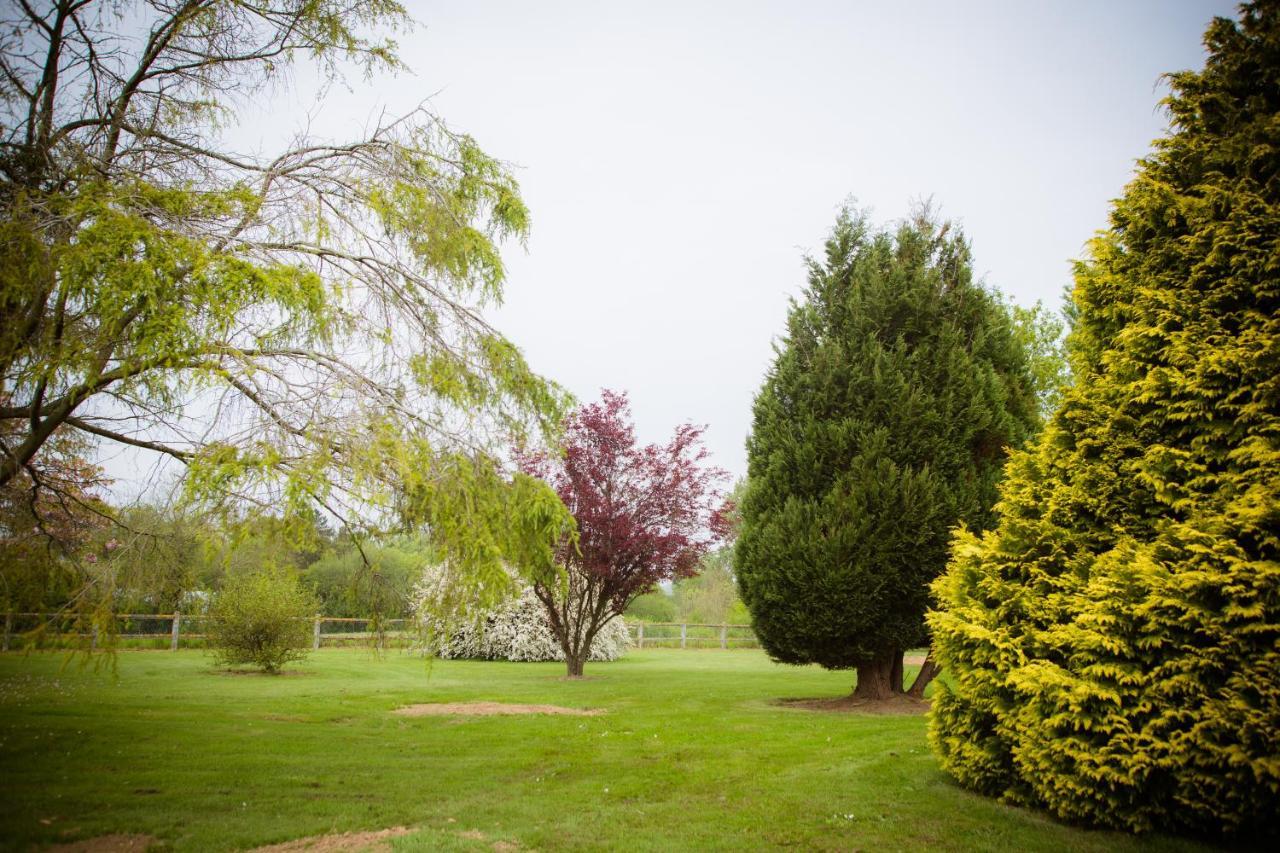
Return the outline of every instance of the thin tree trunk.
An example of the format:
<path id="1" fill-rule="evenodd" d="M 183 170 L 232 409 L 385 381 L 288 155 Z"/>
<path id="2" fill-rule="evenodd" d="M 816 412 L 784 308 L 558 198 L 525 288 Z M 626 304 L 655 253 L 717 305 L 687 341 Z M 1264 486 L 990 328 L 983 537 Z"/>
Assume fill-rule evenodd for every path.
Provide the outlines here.
<path id="1" fill-rule="evenodd" d="M 567 677 L 571 678 L 582 677 L 586 655 L 581 646 L 581 638 L 566 630 L 565 636 L 560 638 L 560 643 L 564 654 L 567 671 Z"/>
<path id="2" fill-rule="evenodd" d="M 566 631 L 566 635 L 558 637 L 566 665 L 566 675 L 571 678 L 581 676 L 583 666 L 581 658 L 573 644 L 572 637 Z"/>
<path id="3" fill-rule="evenodd" d="M 932 659 L 932 651 L 930 650 L 921 666 L 920 670 L 906 694 L 917 699 L 923 699 L 926 686 L 940 673 L 941 667 Z"/>
<path id="4" fill-rule="evenodd" d="M 857 681 L 852 695 L 853 699 L 868 700 L 882 700 L 891 698 L 894 694 L 891 683 L 891 676 L 893 669 L 893 652 L 886 652 L 868 663 L 857 666 Z"/>

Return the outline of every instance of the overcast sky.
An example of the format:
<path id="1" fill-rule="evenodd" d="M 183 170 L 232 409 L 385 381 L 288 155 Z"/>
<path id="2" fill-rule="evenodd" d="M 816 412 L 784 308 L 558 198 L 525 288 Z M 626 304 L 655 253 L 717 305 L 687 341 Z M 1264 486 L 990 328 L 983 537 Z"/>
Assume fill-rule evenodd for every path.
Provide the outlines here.
<path id="1" fill-rule="evenodd" d="M 510 246 L 507 303 L 492 316 L 539 370 L 586 400 L 605 387 L 629 391 L 642 438 L 662 441 L 681 420 L 703 423 L 717 464 L 743 474 L 751 406 L 784 323 L 788 299 L 804 286 L 803 255 L 819 248 L 843 200 L 852 196 L 882 222 L 902 217 L 913 199 L 929 197 L 971 237 L 978 273 L 1023 305 L 1043 300 L 1056 307 L 1085 239 L 1106 224 L 1108 202 L 1120 193 L 1138 159 L 1165 127 L 1160 74 L 1203 65 L 1202 30 L 1213 15 L 1233 13 L 1228 2 L 862 2 L 692 3 L 408 2 L 420 28 L 399 40 L 412 73 L 330 93 L 315 128 L 338 136 L 382 110 L 405 111 L 425 98 L 454 128 L 473 134 L 487 152 L 514 164 L 534 221 L 527 252 Z M 281 127 L 314 105 L 303 75 L 294 90 L 293 113 L 277 102 L 262 127 L 264 148 L 278 147 Z"/>

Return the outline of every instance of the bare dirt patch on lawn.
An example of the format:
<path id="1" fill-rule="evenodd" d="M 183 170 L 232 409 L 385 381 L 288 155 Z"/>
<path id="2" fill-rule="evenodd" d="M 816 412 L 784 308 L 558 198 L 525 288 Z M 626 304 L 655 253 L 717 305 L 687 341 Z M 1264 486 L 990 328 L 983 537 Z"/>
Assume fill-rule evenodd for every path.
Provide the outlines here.
<path id="1" fill-rule="evenodd" d="M 144 853 L 156 840 L 153 836 L 138 834 L 112 834 L 74 842 L 58 844 L 46 848 L 47 853 Z"/>
<path id="2" fill-rule="evenodd" d="M 399 826 L 376 831 L 354 832 L 308 837 L 256 848 L 250 853 L 358 853 L 385 853 L 392 849 L 389 839 L 409 834 L 414 829 L 407 827 Z"/>
<path id="3" fill-rule="evenodd" d="M 497 853 L 511 853 L 520 849 L 519 845 L 511 842 L 500 840 L 492 842 L 492 849 Z M 469 830 L 456 833 L 458 837 L 463 839 L 482 842 L 488 842 L 489 838 L 486 834 L 478 830 Z"/>
<path id="4" fill-rule="evenodd" d="M 464 703 L 431 703 L 411 705 L 396 709 L 391 713 L 401 716 L 411 717 L 428 716 L 481 716 L 504 715 L 538 715 L 598 716 L 605 713 L 604 709 L 584 709 L 542 704 L 522 704 L 491 702 L 468 702 Z"/>
<path id="5" fill-rule="evenodd" d="M 922 700 L 903 695 L 899 695 L 888 699 L 878 700 L 855 699 L 851 696 L 825 699 L 789 698 L 776 700 L 774 704 L 787 708 L 834 713 L 857 713 L 873 715 L 921 715 L 927 712 L 931 704 L 929 700 Z"/>

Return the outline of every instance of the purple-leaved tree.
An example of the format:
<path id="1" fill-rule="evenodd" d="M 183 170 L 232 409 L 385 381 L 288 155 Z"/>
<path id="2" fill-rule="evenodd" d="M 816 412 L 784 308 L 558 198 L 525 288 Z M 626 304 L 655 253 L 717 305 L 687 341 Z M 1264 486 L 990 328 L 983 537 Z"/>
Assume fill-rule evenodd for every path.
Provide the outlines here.
<path id="1" fill-rule="evenodd" d="M 569 677 L 581 677 L 595 635 L 638 596 L 652 590 L 660 582 L 694 575 L 701 556 L 726 533 L 719 486 L 726 472 L 707 464 L 708 453 L 700 441 L 705 428 L 689 424 L 679 425 L 668 444 L 638 446 L 626 394 L 605 390 L 600 402 L 584 405 L 565 419 L 562 452 L 530 454 L 520 458 L 524 472 L 543 478 L 556 491 L 577 522 L 577 541 L 567 537 L 560 543 L 557 561 L 566 573 L 534 583 L 535 592 L 545 608 L 554 633 L 563 648 Z"/>

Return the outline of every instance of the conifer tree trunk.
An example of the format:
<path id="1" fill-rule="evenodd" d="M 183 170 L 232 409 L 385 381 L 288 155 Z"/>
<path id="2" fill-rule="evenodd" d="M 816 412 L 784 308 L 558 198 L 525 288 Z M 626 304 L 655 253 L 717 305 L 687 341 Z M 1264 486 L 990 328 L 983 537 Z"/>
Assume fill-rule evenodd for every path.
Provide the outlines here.
<path id="1" fill-rule="evenodd" d="M 920 670 L 906 694 L 917 699 L 923 699 L 926 686 L 940 673 L 941 668 L 932 657 L 932 650 L 930 650 L 921 666 Z"/>
<path id="2" fill-rule="evenodd" d="M 893 653 L 893 659 L 892 668 L 890 674 L 890 687 L 892 692 L 896 694 L 900 694 L 904 692 L 904 671 L 903 658 L 904 652 L 899 649 L 895 649 Z"/>
<path id="3" fill-rule="evenodd" d="M 891 698 L 895 692 L 892 688 L 891 678 L 894 667 L 894 656 L 892 652 L 888 652 L 867 663 L 856 665 L 857 679 L 852 698 L 862 700 L 882 700 Z"/>

